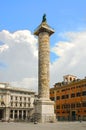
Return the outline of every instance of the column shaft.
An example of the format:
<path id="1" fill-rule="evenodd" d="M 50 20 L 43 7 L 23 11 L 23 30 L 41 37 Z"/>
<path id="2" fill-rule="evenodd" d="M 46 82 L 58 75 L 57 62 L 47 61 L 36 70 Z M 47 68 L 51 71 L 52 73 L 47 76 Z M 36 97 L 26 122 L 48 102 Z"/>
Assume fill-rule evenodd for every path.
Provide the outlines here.
<path id="1" fill-rule="evenodd" d="M 39 98 L 45 98 L 49 99 L 49 60 L 50 54 L 49 49 L 50 51 L 49 44 L 49 34 L 46 32 L 41 32 L 39 35 L 39 73 L 38 71 L 39 75 L 38 73 L 39 77 L 39 90 L 38 88 L 39 92 Z"/>

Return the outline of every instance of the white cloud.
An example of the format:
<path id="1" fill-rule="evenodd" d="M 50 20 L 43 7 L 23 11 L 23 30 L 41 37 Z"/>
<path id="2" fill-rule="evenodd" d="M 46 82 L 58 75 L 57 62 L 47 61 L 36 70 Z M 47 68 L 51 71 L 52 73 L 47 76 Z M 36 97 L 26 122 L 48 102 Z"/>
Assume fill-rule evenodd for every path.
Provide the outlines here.
<path id="1" fill-rule="evenodd" d="M 1 62 L 0 71 L 0 81 L 5 82 L 12 82 L 13 85 L 13 82 L 15 86 L 15 84 L 19 86 L 19 85 L 28 87 L 29 88 L 36 89 L 37 85 L 37 81 L 36 83 L 37 77 L 37 71 L 38 67 L 37 62 L 37 39 L 32 35 L 30 31 L 27 30 L 17 31 L 13 33 L 6 31 L 8 30 L 4 30 L 0 32 L 0 41 L 5 44 L 2 44 L 0 47 L 0 64 Z"/>
<path id="2" fill-rule="evenodd" d="M 0 46 L 0 53 L 1 53 L 9 48 L 7 45 L 2 45 L 4 46 Z"/>
<path id="3" fill-rule="evenodd" d="M 70 74 L 76 75 L 79 78 L 84 78 L 85 75 L 86 77 L 86 33 L 85 31 L 83 32 L 79 32 L 77 33 L 71 32 L 63 34 L 63 36 L 67 39 L 69 40 L 67 41 L 61 41 L 57 43 L 56 43 L 55 47 L 52 48 L 52 50 L 55 54 L 59 56 L 59 60 L 58 58 L 52 65 L 51 63 L 51 85 L 54 84 L 59 81 L 60 81 L 64 80 L 62 79 L 63 75 Z"/>
<path id="4" fill-rule="evenodd" d="M 34 89 L 37 90 L 38 84 L 37 86 L 38 78 L 38 59 L 37 52 L 38 54 L 37 45 L 37 39 L 32 35 L 30 31 L 26 30 L 17 31 L 13 33 L 10 32 L 6 30 L 4 30 L 0 32 L 0 42 L 4 44 L 1 44 L 0 47 L 0 82 L 11 82 L 13 86 L 26 87 L 30 89 Z M 57 55 L 60 57 L 52 63 L 50 69 L 51 78 L 50 79 L 50 86 L 52 87 L 56 82 L 64 80 L 61 78 L 66 74 L 72 74 L 77 76 L 80 78 L 84 78 L 82 77 L 86 76 L 86 69 L 85 71 L 86 63 L 86 32 L 81 32 L 77 33 L 69 32 L 71 33 L 66 33 L 62 35 L 67 39 L 69 40 L 65 41 L 60 41 L 53 47 L 51 51 L 52 51 Z"/>
<path id="5" fill-rule="evenodd" d="M 35 77 L 31 78 L 24 78 L 20 81 L 12 82 L 10 83 L 14 86 L 20 87 L 23 86 L 23 88 L 29 88 L 31 90 L 36 90 L 37 92 L 38 86 L 37 88 L 38 82 L 37 77 L 33 78 Z"/>

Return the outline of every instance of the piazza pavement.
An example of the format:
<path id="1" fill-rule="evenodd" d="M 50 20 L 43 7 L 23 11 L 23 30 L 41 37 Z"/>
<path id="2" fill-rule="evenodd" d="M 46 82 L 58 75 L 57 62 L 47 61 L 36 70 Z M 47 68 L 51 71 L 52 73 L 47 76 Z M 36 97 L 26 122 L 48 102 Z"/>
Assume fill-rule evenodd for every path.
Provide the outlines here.
<path id="1" fill-rule="evenodd" d="M 0 130 L 86 130 L 86 122 L 80 122 L 76 121 L 78 122 L 64 122 L 50 123 L 40 123 L 36 124 L 32 123 L 21 123 L 19 122 L 20 123 L 11 122 L 7 123 L 9 122 L 0 122 Z"/>

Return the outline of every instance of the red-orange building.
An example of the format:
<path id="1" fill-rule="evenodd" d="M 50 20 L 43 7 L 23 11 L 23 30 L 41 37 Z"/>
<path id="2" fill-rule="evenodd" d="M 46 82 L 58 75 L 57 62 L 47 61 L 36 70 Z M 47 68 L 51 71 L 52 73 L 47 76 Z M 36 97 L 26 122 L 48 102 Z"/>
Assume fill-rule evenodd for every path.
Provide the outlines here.
<path id="1" fill-rule="evenodd" d="M 55 101 L 55 110 L 56 116 L 58 120 L 86 120 L 86 78 L 82 79 L 77 79 L 77 77 L 72 75 L 67 75 L 63 77 L 64 79 L 64 81 L 63 82 L 55 83 L 54 87 L 50 89 L 50 99 L 54 101 Z"/>

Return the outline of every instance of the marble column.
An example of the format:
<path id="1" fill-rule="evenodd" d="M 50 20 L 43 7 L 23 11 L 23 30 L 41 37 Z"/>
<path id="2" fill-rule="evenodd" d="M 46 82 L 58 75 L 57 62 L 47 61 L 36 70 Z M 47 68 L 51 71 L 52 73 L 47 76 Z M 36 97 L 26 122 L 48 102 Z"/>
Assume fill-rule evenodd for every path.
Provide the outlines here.
<path id="1" fill-rule="evenodd" d="M 49 84 L 50 80 L 49 73 L 50 51 L 50 37 L 54 32 L 54 31 L 47 23 L 46 16 L 45 18 L 46 14 L 45 16 L 44 14 L 42 22 L 34 32 L 34 35 L 38 36 L 38 100 L 35 101 L 35 115 L 37 115 L 36 117 L 38 121 L 43 123 L 46 122 L 51 122 L 49 121 L 55 122 L 56 117 L 54 113 L 54 102 L 49 99 Z"/>
<path id="2" fill-rule="evenodd" d="M 13 111 L 13 120 L 14 118 L 14 109 Z"/>
<path id="3" fill-rule="evenodd" d="M 17 112 L 17 117 L 19 121 L 19 109 Z"/>
<path id="4" fill-rule="evenodd" d="M 23 116 L 24 113 L 22 109 L 22 114 L 21 112 L 22 116 L 22 121 L 24 119 Z"/>
<path id="5" fill-rule="evenodd" d="M 50 51 L 49 42 L 49 36 L 48 32 L 40 32 L 39 37 L 39 72 L 38 73 L 39 77 L 38 80 L 39 78 L 39 83 L 38 88 L 39 86 L 38 90 L 39 92 L 38 91 L 39 95 L 39 98 L 42 98 L 49 99 L 49 58 L 50 54 L 49 56 Z"/>

